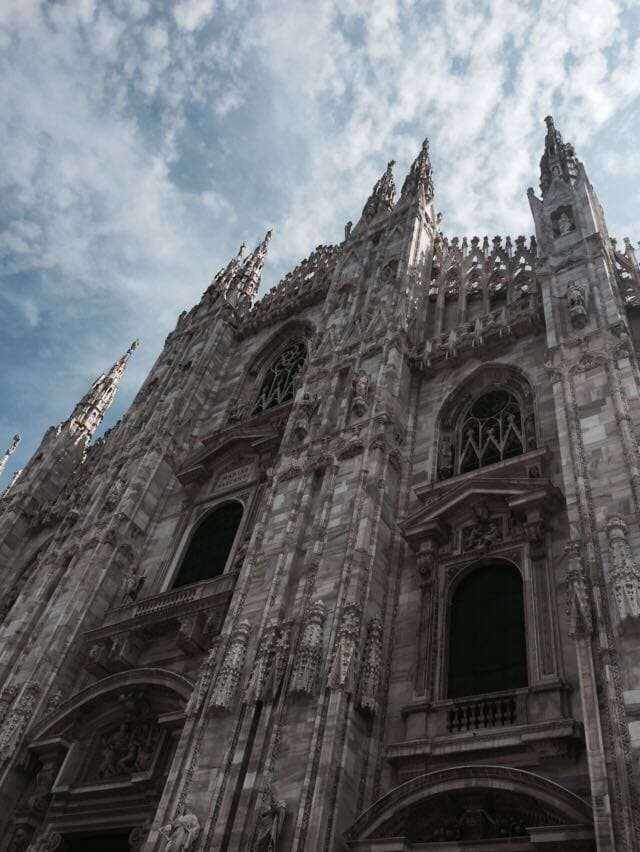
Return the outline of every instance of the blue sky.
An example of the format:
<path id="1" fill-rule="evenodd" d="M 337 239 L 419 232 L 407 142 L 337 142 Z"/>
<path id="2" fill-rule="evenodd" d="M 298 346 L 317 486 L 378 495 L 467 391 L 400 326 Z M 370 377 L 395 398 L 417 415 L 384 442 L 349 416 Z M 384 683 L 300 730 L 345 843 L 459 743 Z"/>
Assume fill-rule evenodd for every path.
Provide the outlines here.
<path id="1" fill-rule="evenodd" d="M 550 111 L 567 140 L 573 141 L 604 206 L 612 235 L 640 238 L 640 165 L 636 141 L 640 132 L 640 5 L 634 0 L 441 0 L 307 0 L 2 0 L 0 16 L 0 453 L 18 430 L 24 438 L 0 485 L 29 458 L 46 427 L 65 418 L 96 376 L 110 365 L 137 336 L 141 340 L 105 425 L 112 423 L 128 406 L 180 311 L 191 306 L 243 239 L 253 247 L 269 226 L 275 228 L 262 286 L 266 289 L 318 244 L 340 241 L 346 220 L 357 220 L 372 185 L 392 157 L 399 186 L 425 135 L 431 139 L 437 201 L 447 235 L 532 234 L 525 188 L 537 184 L 545 117 Z"/>

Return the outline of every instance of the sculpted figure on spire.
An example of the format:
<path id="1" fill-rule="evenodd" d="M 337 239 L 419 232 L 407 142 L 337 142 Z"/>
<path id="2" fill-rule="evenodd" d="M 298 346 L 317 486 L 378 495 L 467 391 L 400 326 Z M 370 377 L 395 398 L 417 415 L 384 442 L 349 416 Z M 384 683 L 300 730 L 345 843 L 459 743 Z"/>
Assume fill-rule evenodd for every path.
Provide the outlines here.
<path id="1" fill-rule="evenodd" d="M 375 184 L 371 194 L 364 207 L 361 220 L 367 223 L 381 213 L 390 211 L 394 207 L 396 190 L 392 169 L 396 162 L 392 160 L 387 165 L 386 171 L 380 179 Z"/>
<path id="2" fill-rule="evenodd" d="M 554 178 L 559 178 L 569 183 L 573 183 L 577 175 L 577 160 L 573 145 L 569 143 L 564 143 L 560 132 L 556 130 L 552 116 L 547 116 L 545 120 L 547 127 L 547 132 L 545 140 L 545 150 L 540 162 L 540 186 L 543 197 L 549 188 Z"/>
<path id="3" fill-rule="evenodd" d="M 412 195 L 417 195 L 421 186 L 425 195 L 425 199 L 428 203 L 433 199 L 434 189 L 433 184 L 431 163 L 429 153 L 429 142 L 426 138 L 422 144 L 421 150 L 412 165 L 410 171 L 406 177 L 401 190 L 401 198 L 404 199 Z"/>

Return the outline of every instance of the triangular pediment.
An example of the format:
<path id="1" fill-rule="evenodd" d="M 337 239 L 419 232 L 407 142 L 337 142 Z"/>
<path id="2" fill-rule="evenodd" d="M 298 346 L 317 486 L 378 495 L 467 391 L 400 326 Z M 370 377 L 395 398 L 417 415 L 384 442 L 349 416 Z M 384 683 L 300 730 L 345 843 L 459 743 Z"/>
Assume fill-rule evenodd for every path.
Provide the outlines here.
<path id="1" fill-rule="evenodd" d="M 541 478 L 532 479 L 523 477 L 484 475 L 479 472 L 471 477 L 458 478 L 440 483 L 429 493 L 421 493 L 423 504 L 410 515 L 402 526 L 406 538 L 413 544 L 428 536 L 438 535 L 442 537 L 446 529 L 455 527 L 464 519 L 473 515 L 477 507 L 489 505 L 519 514 L 536 507 L 548 514 L 563 504 L 562 494 L 550 480 Z"/>
<path id="2" fill-rule="evenodd" d="M 280 418 L 254 424 L 242 424 L 204 437 L 201 441 L 201 446 L 192 451 L 181 463 L 176 475 L 182 485 L 203 481 L 208 477 L 211 466 L 223 456 L 245 453 L 253 457 L 275 452 L 281 440 L 283 423 Z"/>

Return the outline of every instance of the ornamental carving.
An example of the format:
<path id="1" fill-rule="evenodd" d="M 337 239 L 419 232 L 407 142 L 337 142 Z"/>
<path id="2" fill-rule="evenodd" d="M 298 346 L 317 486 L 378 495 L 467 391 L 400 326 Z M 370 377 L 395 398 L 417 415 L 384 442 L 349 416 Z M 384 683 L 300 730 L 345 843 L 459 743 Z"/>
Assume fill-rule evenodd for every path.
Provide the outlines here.
<path id="1" fill-rule="evenodd" d="M 104 730 L 99 734 L 87 768 L 85 780 L 126 778 L 137 772 L 144 772 L 149 769 L 154 753 L 162 735 L 154 714 L 148 702 L 141 694 L 131 693 L 120 696 L 122 715 L 120 721 Z"/>
<path id="2" fill-rule="evenodd" d="M 17 700 L 6 715 L 0 730 L 0 758 L 7 761 L 15 754 L 23 734 L 32 718 L 41 689 L 39 684 L 35 681 L 28 681 Z"/>
<path id="3" fill-rule="evenodd" d="M 355 679 L 356 654 L 360 631 L 361 609 L 357 603 L 348 603 L 344 609 L 338 635 L 336 651 L 328 679 L 328 687 L 337 690 L 343 690 L 348 694 L 353 691 Z"/>
<path id="4" fill-rule="evenodd" d="M 368 407 L 369 377 L 363 370 L 355 375 L 352 381 L 353 392 L 352 409 L 355 415 L 359 417 L 363 416 L 366 412 Z"/>
<path id="5" fill-rule="evenodd" d="M 568 307 L 569 316 L 572 326 L 576 329 L 580 330 L 584 328 L 588 321 L 587 299 L 585 287 L 581 284 L 573 282 L 568 286 L 566 295 Z"/>
<path id="6" fill-rule="evenodd" d="M 276 800 L 270 791 L 268 801 L 263 806 L 260 812 L 256 834 L 256 839 L 252 848 L 256 852 L 276 852 L 278 845 L 278 840 L 282 830 L 286 816 L 286 802 L 283 800 Z"/>
<path id="7" fill-rule="evenodd" d="M 628 530 L 626 524 L 619 515 L 609 517 L 606 526 L 608 539 L 610 559 L 610 570 L 609 574 L 615 603 L 619 620 L 636 619 L 640 616 L 640 569 L 632 554 L 628 539 Z"/>
<path id="8" fill-rule="evenodd" d="M 273 407 L 278 406 L 293 399 L 298 388 L 307 357 L 307 345 L 302 341 L 296 341 L 287 347 L 277 358 L 268 369 L 265 377 L 254 408 L 254 413 L 261 413 Z"/>
<path id="9" fill-rule="evenodd" d="M 374 617 L 369 622 L 362 663 L 358 701 L 358 706 L 365 712 L 376 713 L 378 706 L 378 694 L 382 670 L 382 620 L 378 617 Z"/>
<path id="10" fill-rule="evenodd" d="M 577 638 L 590 635 L 593 629 L 591 594 L 587 582 L 586 574 L 580 550 L 580 543 L 574 540 L 569 542 L 565 547 L 565 552 L 567 556 L 566 581 L 567 585 L 567 605 L 566 609 L 569 620 L 569 635 Z"/>
<path id="11" fill-rule="evenodd" d="M 297 650 L 289 689 L 290 693 L 300 693 L 311 695 L 315 692 L 322 657 L 323 645 L 323 629 L 326 616 L 326 609 L 323 601 L 315 601 L 307 611 L 301 640 Z"/>
<path id="12" fill-rule="evenodd" d="M 251 673 L 245 694 L 245 700 L 249 703 L 261 702 L 265 697 L 265 692 L 268 680 L 274 661 L 276 645 L 280 632 L 280 625 L 276 620 L 272 620 L 265 628 L 259 643 L 253 669 Z"/>
<path id="13" fill-rule="evenodd" d="M 502 524 L 502 518 L 491 516 L 489 506 L 485 503 L 479 503 L 472 508 L 475 518 L 475 523 L 462 529 L 461 540 L 461 551 L 478 550 L 483 550 L 498 542 L 502 541 L 503 537 Z"/>
<path id="14" fill-rule="evenodd" d="M 304 441 L 309 432 L 312 418 L 319 406 L 320 402 L 319 396 L 315 394 L 304 393 L 301 400 L 297 403 L 294 419 L 293 431 L 294 435 L 299 442 Z"/>
<path id="15" fill-rule="evenodd" d="M 197 680 L 185 709 L 185 715 L 190 718 L 197 716 L 203 706 L 206 695 L 208 691 L 216 664 L 217 648 L 217 643 L 210 650 L 202 664 L 200 670 Z"/>
<path id="16" fill-rule="evenodd" d="M 533 399 L 530 389 L 514 374 L 509 376 L 507 382 L 491 383 L 493 372 L 498 377 L 498 370 L 487 370 L 485 376 L 478 381 L 488 388 L 470 399 L 466 392 L 461 394 L 445 407 L 442 417 L 442 432 L 439 440 L 437 462 L 437 477 L 442 480 L 518 456 L 536 448 L 537 443 L 533 409 Z"/>
<path id="17" fill-rule="evenodd" d="M 164 852 L 186 852 L 194 849 L 201 830 L 200 822 L 196 814 L 183 805 L 172 821 L 160 829 L 160 834 L 166 841 L 164 848 Z"/>
<path id="18" fill-rule="evenodd" d="M 230 709 L 234 701 L 242 674 L 251 627 L 248 621 L 241 621 L 232 631 L 220 670 L 216 679 L 208 707 L 215 709 Z"/>

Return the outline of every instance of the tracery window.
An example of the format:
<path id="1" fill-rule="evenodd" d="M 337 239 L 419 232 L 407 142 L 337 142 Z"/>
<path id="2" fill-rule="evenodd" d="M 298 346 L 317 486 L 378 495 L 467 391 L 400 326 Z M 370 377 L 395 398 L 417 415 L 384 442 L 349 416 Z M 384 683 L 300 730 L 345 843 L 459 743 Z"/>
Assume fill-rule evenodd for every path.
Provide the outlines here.
<path id="1" fill-rule="evenodd" d="M 531 399 L 526 400 L 507 386 L 493 386 L 470 402 L 462 411 L 455 428 L 455 434 L 441 436 L 438 463 L 438 475 L 441 480 L 456 474 L 463 474 L 522 454 L 536 447 L 535 426 Z"/>
<path id="2" fill-rule="evenodd" d="M 255 405 L 254 412 L 261 413 L 269 409 L 280 405 L 293 399 L 297 386 L 297 380 L 302 372 L 306 361 L 307 349 L 305 342 L 296 341 L 282 351 L 268 369 Z"/>
<path id="3" fill-rule="evenodd" d="M 452 596 L 449 624 L 448 698 L 456 698 L 526 687 L 528 683 L 522 577 L 518 569 L 510 563 L 500 562 L 479 564 L 461 580 Z"/>
<path id="4" fill-rule="evenodd" d="M 223 573 L 243 515 L 243 505 L 236 500 L 223 504 L 210 513 L 197 528 L 190 542 L 173 585 L 175 588 L 214 578 Z"/>

